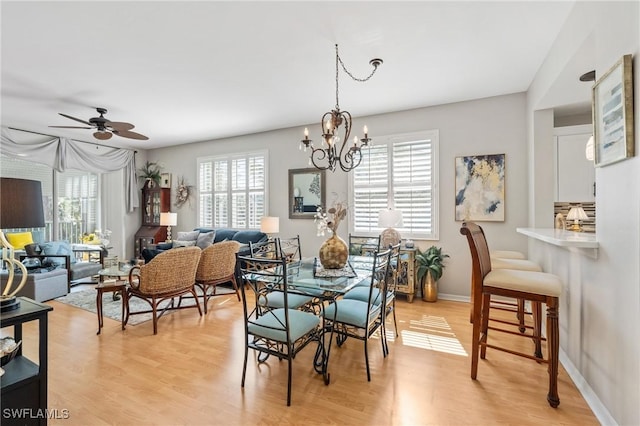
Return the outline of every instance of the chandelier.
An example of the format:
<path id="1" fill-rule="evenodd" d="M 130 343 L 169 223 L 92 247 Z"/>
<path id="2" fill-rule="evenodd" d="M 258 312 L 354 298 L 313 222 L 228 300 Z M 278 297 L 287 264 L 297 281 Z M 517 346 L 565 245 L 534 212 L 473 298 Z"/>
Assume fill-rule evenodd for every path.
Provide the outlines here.
<path id="1" fill-rule="evenodd" d="M 308 128 L 304 129 L 304 137 L 301 141 L 300 147 L 306 151 L 310 147 L 311 153 L 309 162 L 318 169 L 335 171 L 338 165 L 345 172 L 351 171 L 360 164 L 362 157 L 361 149 L 367 147 L 371 140 L 368 136 L 368 130 L 366 124 L 363 129 L 364 137 L 360 139 L 354 135 L 353 145 L 348 146 L 352 125 L 352 117 L 348 111 L 341 111 L 339 105 L 339 65 L 341 65 L 344 72 L 354 80 L 360 82 L 366 82 L 371 78 L 383 61 L 377 58 L 373 59 L 369 62 L 374 68 L 368 77 L 362 79 L 354 77 L 347 69 L 339 55 L 337 43 L 335 47 L 336 53 L 336 102 L 335 109 L 325 113 L 321 118 L 322 138 L 322 145 L 318 147 L 314 146 L 309 136 Z"/>

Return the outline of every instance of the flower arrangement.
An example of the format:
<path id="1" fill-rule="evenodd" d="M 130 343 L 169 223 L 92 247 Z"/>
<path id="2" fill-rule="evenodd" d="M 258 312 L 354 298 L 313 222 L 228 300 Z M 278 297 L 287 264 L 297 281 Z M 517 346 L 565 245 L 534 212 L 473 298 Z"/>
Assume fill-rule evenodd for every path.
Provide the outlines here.
<path id="1" fill-rule="evenodd" d="M 192 194 L 194 190 L 194 186 L 187 184 L 187 183 L 184 177 L 179 177 L 178 181 L 178 185 L 176 189 L 176 199 L 174 205 L 179 208 L 189 201 Z"/>
<path id="2" fill-rule="evenodd" d="M 81 243 L 85 244 L 98 245 L 105 245 L 105 246 L 109 244 L 109 239 L 113 231 L 107 230 L 103 231 L 99 230 L 95 230 L 94 233 L 88 233 L 86 232 L 82 234 L 81 239 Z"/>
<path id="3" fill-rule="evenodd" d="M 321 205 L 319 206 L 314 217 L 314 221 L 317 227 L 317 236 L 324 236 L 326 231 L 332 234 L 337 234 L 337 230 L 340 223 L 346 216 L 347 206 L 344 202 L 336 201 L 331 208 L 330 208 L 325 212 Z"/>
<path id="4" fill-rule="evenodd" d="M 149 185 L 149 187 L 160 184 L 161 176 L 161 172 L 162 166 L 159 162 L 154 162 L 146 161 L 144 165 L 138 170 L 138 178 L 145 181 L 145 185 Z"/>

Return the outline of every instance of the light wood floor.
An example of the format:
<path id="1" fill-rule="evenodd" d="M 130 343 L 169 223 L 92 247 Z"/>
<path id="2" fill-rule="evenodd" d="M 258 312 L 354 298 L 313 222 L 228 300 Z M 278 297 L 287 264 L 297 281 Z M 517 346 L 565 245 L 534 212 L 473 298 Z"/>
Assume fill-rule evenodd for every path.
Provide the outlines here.
<path id="1" fill-rule="evenodd" d="M 560 407 L 553 410 L 546 401 L 547 383 L 546 365 L 491 350 L 480 364 L 477 382 L 470 379 L 470 333 L 469 304 L 442 300 L 429 304 L 418 299 L 410 304 L 400 297 L 397 308 L 400 337 L 390 343 L 390 356 L 384 359 L 378 340 L 372 341 L 370 347 L 371 383 L 366 380 L 362 341 L 348 340 L 342 348 L 333 347 L 330 362 L 331 384 L 327 387 L 312 368 L 313 347 L 306 348 L 294 361 L 292 406 L 286 407 L 287 363 L 271 359 L 259 367 L 250 352 L 245 389 L 240 386 L 243 356 L 242 306 L 234 296 L 213 298 L 207 316 L 199 317 L 195 308 L 173 313 L 160 319 L 158 335 L 153 336 L 151 321 L 120 330 L 120 323 L 106 318 L 102 335 L 96 336 L 97 319 L 95 314 L 53 301 L 48 303 L 55 309 L 49 315 L 49 409 L 68 410 L 70 419 L 50 419 L 50 425 L 132 425 L 337 424 L 341 425 L 500 424 L 536 425 L 559 424 L 598 424 L 597 420 L 561 366 L 559 381 Z M 516 339 L 522 349 L 532 347 L 530 340 Z M 25 337 L 27 356 L 36 344 Z M 25 336 L 35 335 L 34 325 L 25 326 Z"/>

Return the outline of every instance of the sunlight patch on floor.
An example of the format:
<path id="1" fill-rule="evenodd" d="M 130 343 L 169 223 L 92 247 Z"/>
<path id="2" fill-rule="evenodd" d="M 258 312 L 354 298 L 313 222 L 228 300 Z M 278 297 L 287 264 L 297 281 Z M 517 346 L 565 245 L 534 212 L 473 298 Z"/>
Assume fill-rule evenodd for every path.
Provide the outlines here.
<path id="1" fill-rule="evenodd" d="M 432 316 L 425 315 L 419 320 L 410 320 L 408 329 L 401 330 L 401 337 L 404 345 L 462 356 L 469 356 L 466 352 L 444 317 Z"/>

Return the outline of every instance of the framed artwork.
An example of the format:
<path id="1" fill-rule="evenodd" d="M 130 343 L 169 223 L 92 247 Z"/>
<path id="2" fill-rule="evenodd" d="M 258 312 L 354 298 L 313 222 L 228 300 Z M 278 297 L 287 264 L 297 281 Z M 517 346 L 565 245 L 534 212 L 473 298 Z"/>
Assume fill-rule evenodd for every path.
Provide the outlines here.
<path id="1" fill-rule="evenodd" d="M 169 173 L 162 173 L 161 176 L 160 183 L 160 187 L 163 188 L 171 188 L 171 174 Z"/>
<path id="2" fill-rule="evenodd" d="M 455 221 L 505 221 L 505 154 L 496 154 L 494 155 L 484 155 L 456 157 L 455 162 Z"/>
<path id="3" fill-rule="evenodd" d="M 593 88 L 592 106 L 594 131 L 595 151 L 595 166 L 599 167 L 614 163 L 634 156 L 633 92 L 632 71 L 632 55 L 625 55 L 597 81 Z"/>

